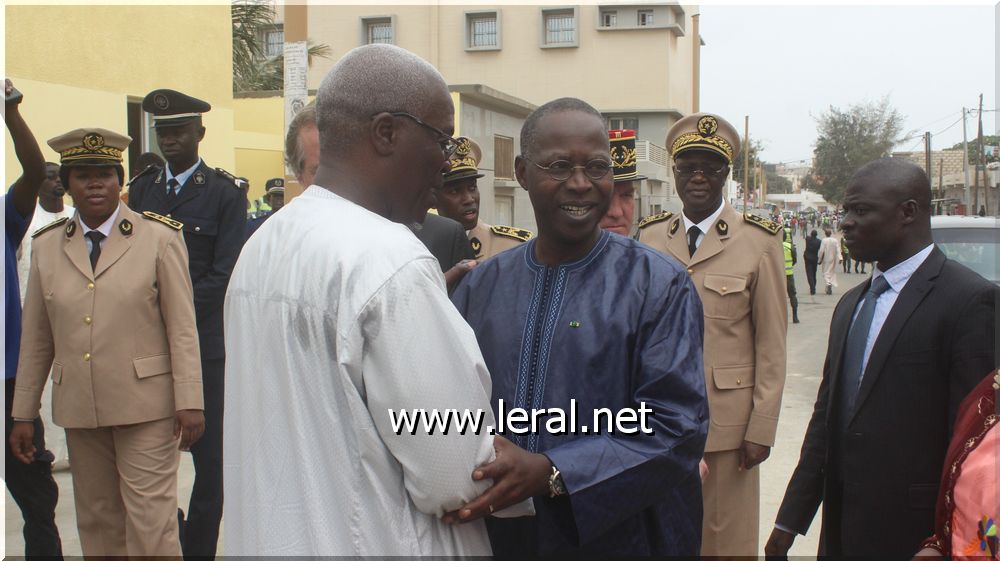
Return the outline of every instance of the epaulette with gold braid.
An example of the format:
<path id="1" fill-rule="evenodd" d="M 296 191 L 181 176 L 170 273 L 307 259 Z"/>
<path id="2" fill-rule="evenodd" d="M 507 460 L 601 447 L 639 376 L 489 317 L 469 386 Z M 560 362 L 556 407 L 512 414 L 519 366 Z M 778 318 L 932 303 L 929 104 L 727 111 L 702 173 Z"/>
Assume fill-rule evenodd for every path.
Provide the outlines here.
<path id="1" fill-rule="evenodd" d="M 57 228 L 69 220 L 68 216 L 56 220 L 38 229 L 32 233 L 31 237 L 35 238 L 44 233 L 50 230 Z"/>
<path id="2" fill-rule="evenodd" d="M 150 211 L 145 211 L 143 214 L 144 218 L 161 223 L 176 230 L 181 230 L 184 224 L 171 218 L 166 217 Z"/>
<path id="3" fill-rule="evenodd" d="M 637 228 L 641 229 L 652 224 L 667 220 L 669 220 L 673 215 L 673 213 L 668 211 L 665 211 L 649 216 L 640 221 Z"/>
<path id="4" fill-rule="evenodd" d="M 505 226 L 491 226 L 491 231 L 495 234 L 517 239 L 521 241 L 529 241 L 534 235 L 531 231 Z"/>
<path id="5" fill-rule="evenodd" d="M 749 213 L 744 213 L 744 220 L 767 231 L 772 234 L 777 234 L 784 228 L 780 223 Z"/>

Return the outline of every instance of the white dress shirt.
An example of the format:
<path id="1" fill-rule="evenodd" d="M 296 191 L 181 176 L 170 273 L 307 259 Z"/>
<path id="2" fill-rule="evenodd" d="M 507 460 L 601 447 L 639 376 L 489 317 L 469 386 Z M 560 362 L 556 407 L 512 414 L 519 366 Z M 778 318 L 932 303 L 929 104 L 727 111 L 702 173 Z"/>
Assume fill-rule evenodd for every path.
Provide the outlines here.
<path id="1" fill-rule="evenodd" d="M 699 235 L 695 243 L 695 248 L 699 247 L 701 243 L 721 214 L 725 206 L 725 200 L 723 199 L 718 209 L 709 216 L 700 222 L 696 224 L 692 221 L 682 212 L 685 230 L 685 236 L 692 226 L 696 226 L 700 231 Z"/>
<path id="2" fill-rule="evenodd" d="M 103 223 L 96 229 L 88 227 L 83 221 L 81 216 L 80 223 L 85 242 L 87 246 L 88 254 L 92 251 L 92 241 L 85 235 L 91 231 L 96 230 L 102 233 L 104 237 L 100 242 L 102 251 L 107 242 L 108 235 L 109 236 L 119 214 L 121 204 L 119 203 L 110 218 Z"/>

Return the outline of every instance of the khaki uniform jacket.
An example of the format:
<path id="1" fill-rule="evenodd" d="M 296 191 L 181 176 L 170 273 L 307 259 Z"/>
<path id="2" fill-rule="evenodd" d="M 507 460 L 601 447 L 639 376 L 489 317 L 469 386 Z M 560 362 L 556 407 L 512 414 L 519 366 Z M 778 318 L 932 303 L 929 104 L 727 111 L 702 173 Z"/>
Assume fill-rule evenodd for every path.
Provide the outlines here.
<path id="1" fill-rule="evenodd" d="M 511 249 L 531 239 L 533 233 L 527 230 L 519 229 L 506 226 L 491 226 L 479 220 L 476 227 L 467 232 L 473 250 L 477 259 L 486 259 L 506 250 Z"/>
<path id="2" fill-rule="evenodd" d="M 93 271 L 78 215 L 64 223 L 45 230 L 35 236 L 23 320 L 23 331 L 12 416 L 26 419 L 38 416 L 42 392 L 51 366 L 53 381 L 53 423 L 66 428 L 75 429 L 134 424 L 173 416 L 178 409 L 203 409 L 203 399 L 199 347 L 186 247 L 180 230 L 132 211 L 123 205 Z"/>
<path id="3" fill-rule="evenodd" d="M 702 300 L 705 317 L 705 372 L 710 412 L 710 424 L 706 453 L 737 449 L 744 440 L 773 447 L 786 372 L 787 295 L 781 232 L 773 233 L 743 217 L 727 203 L 715 225 L 704 238 L 693 256 L 689 255 L 686 233 L 682 216 L 677 214 L 668 219 L 640 226 L 639 241 L 675 258 L 687 267 Z"/>

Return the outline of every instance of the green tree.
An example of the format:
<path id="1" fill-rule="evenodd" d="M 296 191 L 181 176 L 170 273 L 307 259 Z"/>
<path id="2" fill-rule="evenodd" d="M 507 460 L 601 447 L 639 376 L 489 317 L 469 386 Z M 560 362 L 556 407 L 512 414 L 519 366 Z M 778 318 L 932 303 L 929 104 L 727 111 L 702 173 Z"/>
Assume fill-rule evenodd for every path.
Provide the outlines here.
<path id="1" fill-rule="evenodd" d="M 777 174 L 777 172 L 769 171 L 766 172 L 767 182 L 767 188 L 768 194 L 784 194 L 791 193 L 793 189 L 792 182 L 787 178 Z"/>
<path id="2" fill-rule="evenodd" d="M 977 161 L 977 152 L 978 146 L 977 139 L 973 138 L 968 140 L 968 155 L 970 165 L 976 165 Z M 992 135 L 983 135 L 983 143 L 984 147 L 991 146 L 1000 146 L 1000 136 Z M 990 163 L 1000 161 L 1000 156 L 994 154 L 990 154 L 985 156 L 985 162 Z M 961 150 L 964 144 L 960 142 L 951 147 L 952 150 Z"/>
<path id="3" fill-rule="evenodd" d="M 234 0 L 231 7 L 233 47 L 233 91 L 283 91 L 284 74 L 284 57 L 280 55 L 272 57 L 265 57 L 263 41 L 265 31 L 273 29 L 275 13 L 272 4 L 267 0 Z M 327 44 L 314 44 L 308 41 L 308 64 L 312 64 L 314 58 L 329 58 L 333 50 Z"/>
<path id="4" fill-rule="evenodd" d="M 888 96 L 877 102 L 869 102 L 852 105 L 843 110 L 832 106 L 817 119 L 818 136 L 814 151 L 814 162 L 812 173 L 817 184 L 817 190 L 830 203 L 839 204 L 842 200 L 849 178 L 861 166 L 873 160 L 888 156 L 898 140 L 902 131 L 903 116 L 890 105 Z"/>

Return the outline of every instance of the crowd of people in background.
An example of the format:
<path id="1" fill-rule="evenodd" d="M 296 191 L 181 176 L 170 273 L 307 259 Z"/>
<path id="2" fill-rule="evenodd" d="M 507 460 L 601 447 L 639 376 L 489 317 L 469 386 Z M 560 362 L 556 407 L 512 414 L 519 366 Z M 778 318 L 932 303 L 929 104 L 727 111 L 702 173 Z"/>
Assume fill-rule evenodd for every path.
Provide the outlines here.
<path id="1" fill-rule="evenodd" d="M 735 209 L 722 192 L 741 147 L 738 131 L 720 115 L 699 112 L 679 119 L 667 132 L 666 144 L 682 209 L 635 220 L 635 130 L 608 130 L 603 115 L 584 100 L 567 96 L 542 104 L 524 119 L 514 175 L 530 199 L 538 231 L 485 223 L 480 215 L 481 147 L 455 132 L 455 110 L 444 79 L 433 66 L 404 49 L 379 43 L 351 50 L 325 75 L 315 101 L 297 114 L 286 132 L 286 163 L 305 191 L 285 205 L 283 176 L 267 181 L 263 199 L 248 201 L 246 180 L 205 162 L 198 153 L 209 103 L 173 89 L 155 89 L 144 98 L 163 161 L 147 154 L 129 182 L 122 163 L 132 138 L 100 127 L 76 129 L 47 140 L 60 162 L 46 163 L 8 80 L 5 119 L 22 173 L 5 195 L 6 483 L 23 516 L 26 556 L 61 556 L 52 450 L 63 455 L 52 425 L 64 428 L 83 555 L 215 557 L 224 513 L 226 555 L 758 556 L 761 468 L 775 446 L 786 376 L 788 329 L 800 321 L 794 276 L 799 232 L 809 292 L 832 295 L 839 270 L 872 275 L 840 297 L 832 316 L 821 381 L 799 459 L 763 551 L 783 557 L 823 507 L 819 555 L 842 556 L 978 555 L 998 558 L 997 430 L 996 286 L 945 256 L 930 240 L 930 183 L 920 167 L 896 159 L 877 160 L 858 169 L 847 185 L 842 211 L 765 217 Z M 515 431 L 514 410 L 531 414 L 651 411 L 648 430 L 543 425 Z M 395 420 L 398 413 L 470 414 L 492 430 L 403 428 Z M 181 452 L 192 455 L 196 476 L 188 508 L 178 509 L 177 472 Z"/>

